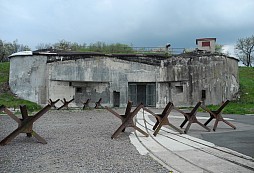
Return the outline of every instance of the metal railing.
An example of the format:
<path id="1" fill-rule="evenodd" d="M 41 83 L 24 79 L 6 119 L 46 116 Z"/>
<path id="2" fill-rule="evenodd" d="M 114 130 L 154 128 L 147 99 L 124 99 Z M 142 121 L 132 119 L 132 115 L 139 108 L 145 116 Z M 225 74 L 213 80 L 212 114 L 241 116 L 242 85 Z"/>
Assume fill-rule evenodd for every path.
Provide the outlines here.
<path id="1" fill-rule="evenodd" d="M 185 50 L 185 48 L 174 48 L 158 47 L 132 47 L 133 51 L 137 53 L 151 53 L 166 54 L 164 53 L 173 54 L 180 54 L 184 52 Z"/>

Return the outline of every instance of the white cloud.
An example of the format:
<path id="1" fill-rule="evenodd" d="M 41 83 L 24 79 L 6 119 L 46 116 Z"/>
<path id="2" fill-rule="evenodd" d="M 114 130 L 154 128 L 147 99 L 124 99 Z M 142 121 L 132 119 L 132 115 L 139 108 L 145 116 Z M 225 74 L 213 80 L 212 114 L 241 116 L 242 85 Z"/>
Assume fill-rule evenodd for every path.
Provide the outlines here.
<path id="1" fill-rule="evenodd" d="M 237 59 L 238 59 L 238 58 L 235 53 L 235 48 L 234 50 L 235 45 L 231 44 L 227 45 L 223 45 L 222 50 L 223 48 L 223 53 L 227 54 L 228 55 Z M 245 66 L 240 60 L 238 63 L 239 66 Z"/>
<path id="2" fill-rule="evenodd" d="M 223 45 L 222 50 L 224 51 L 222 52 L 230 56 L 235 57 L 236 57 L 234 47 L 234 45 L 230 44 L 232 45 Z"/>

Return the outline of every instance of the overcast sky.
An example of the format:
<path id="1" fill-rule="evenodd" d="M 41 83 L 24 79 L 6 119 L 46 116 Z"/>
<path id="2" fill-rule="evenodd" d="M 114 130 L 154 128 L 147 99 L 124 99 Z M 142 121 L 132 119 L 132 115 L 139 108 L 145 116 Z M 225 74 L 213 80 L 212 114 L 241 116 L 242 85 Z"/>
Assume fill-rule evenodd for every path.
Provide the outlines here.
<path id="1" fill-rule="evenodd" d="M 172 47 L 177 48 L 195 48 L 195 38 L 212 37 L 217 38 L 217 43 L 231 47 L 236 43 L 237 39 L 247 37 L 254 35 L 254 0 L 0 0 L 0 39 L 11 42 L 18 38 L 18 43 L 27 45 L 34 50 L 39 43 L 56 43 L 63 39 L 67 41 L 82 43 L 93 43 L 99 41 L 107 43 L 121 43 L 136 46 L 163 46 L 167 43 L 171 43 Z"/>

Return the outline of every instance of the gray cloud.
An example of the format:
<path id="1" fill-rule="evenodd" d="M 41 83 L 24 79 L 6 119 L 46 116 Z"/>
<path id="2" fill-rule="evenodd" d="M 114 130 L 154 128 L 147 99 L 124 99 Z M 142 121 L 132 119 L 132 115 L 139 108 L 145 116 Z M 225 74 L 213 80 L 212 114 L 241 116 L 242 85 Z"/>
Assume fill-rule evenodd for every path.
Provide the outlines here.
<path id="1" fill-rule="evenodd" d="M 119 0 L 95 0 L 91 1 L 85 0 L 78 0 L 74 1 L 68 0 L 39 0 L 35 1 L 23 0 L 9 0 L 11 1 L 0 0 L 0 15 L 2 24 L 0 26 L 0 38 L 7 41 L 11 41 L 18 39 L 20 43 L 28 45 L 33 48 L 40 43 L 54 43 L 63 39 L 74 42 L 83 43 L 89 43 L 98 41 L 102 41 L 108 43 L 114 43 L 118 42 L 138 46 L 162 46 L 169 42 L 175 47 L 195 47 L 195 39 L 203 37 L 216 37 L 219 44 L 234 44 L 238 38 L 250 36 L 254 34 L 254 22 L 253 18 L 254 14 L 254 0 L 244 0 L 240 1 L 236 0 L 197 0 L 193 1 L 185 0 L 180 1 L 176 0 L 131 0 L 127 1 Z"/>

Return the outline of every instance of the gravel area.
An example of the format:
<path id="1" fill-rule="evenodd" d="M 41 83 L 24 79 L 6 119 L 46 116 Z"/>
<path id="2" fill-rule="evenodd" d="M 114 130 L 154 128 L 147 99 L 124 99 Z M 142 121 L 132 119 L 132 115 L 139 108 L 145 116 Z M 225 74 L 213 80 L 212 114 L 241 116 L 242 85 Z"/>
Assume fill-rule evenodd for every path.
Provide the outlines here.
<path id="1" fill-rule="evenodd" d="M 0 146 L 0 173 L 27 172 L 51 172 L 114 172 L 170 172 L 148 155 L 142 156 L 130 142 L 129 135 L 133 130 L 129 128 L 116 139 L 111 140 L 111 136 L 121 123 L 119 119 L 104 109 L 97 110 L 51 110 L 44 115 L 34 123 L 34 130 L 49 143 L 45 144 L 38 143 L 34 137 L 29 138 L 24 134 L 19 135 L 5 146 Z M 17 128 L 17 123 L 8 116 L 0 115 L 0 141 Z M 123 108 L 116 111 L 124 112 Z"/>

